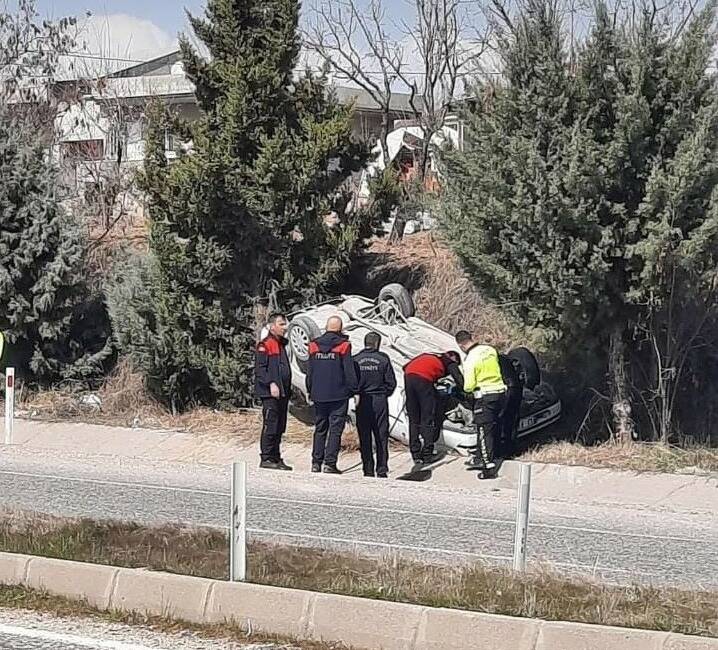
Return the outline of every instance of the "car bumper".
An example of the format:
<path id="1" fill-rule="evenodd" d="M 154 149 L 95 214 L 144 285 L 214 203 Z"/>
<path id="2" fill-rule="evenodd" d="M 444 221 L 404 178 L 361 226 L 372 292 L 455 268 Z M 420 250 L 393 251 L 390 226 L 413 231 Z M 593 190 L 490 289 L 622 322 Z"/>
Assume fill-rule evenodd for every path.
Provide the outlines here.
<path id="1" fill-rule="evenodd" d="M 523 438 L 532 435 L 555 423 L 560 419 L 562 411 L 562 404 L 560 400 L 553 404 L 528 416 L 521 418 L 517 438 Z M 457 425 L 444 425 L 439 443 L 450 448 L 460 450 L 467 450 L 476 446 L 476 433 L 472 430 L 468 430 Z"/>

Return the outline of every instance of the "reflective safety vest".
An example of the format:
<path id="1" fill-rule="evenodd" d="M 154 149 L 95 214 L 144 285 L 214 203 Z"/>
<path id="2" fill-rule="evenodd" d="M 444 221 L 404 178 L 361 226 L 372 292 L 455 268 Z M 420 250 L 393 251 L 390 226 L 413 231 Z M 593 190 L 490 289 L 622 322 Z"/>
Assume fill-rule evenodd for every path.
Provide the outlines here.
<path id="1" fill-rule="evenodd" d="M 506 391 L 500 367 L 498 351 L 490 346 L 477 344 L 468 350 L 463 366 L 464 382 L 464 392 L 471 393 L 480 390 L 482 394 L 501 393 Z"/>

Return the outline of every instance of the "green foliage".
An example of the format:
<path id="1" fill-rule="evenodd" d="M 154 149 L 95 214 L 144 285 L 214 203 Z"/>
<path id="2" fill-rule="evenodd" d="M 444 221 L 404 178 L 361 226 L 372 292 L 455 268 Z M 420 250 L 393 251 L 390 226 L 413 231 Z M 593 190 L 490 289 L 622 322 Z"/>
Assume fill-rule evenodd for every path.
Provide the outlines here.
<path id="1" fill-rule="evenodd" d="M 627 362 L 630 380 L 655 414 L 655 403 L 673 408 L 681 372 L 698 372 L 688 364 L 698 340 L 706 344 L 707 325 L 715 308 L 715 271 L 718 261 L 718 168 L 718 95 L 711 54 L 716 43 L 715 5 L 712 1 L 677 35 L 669 22 L 646 13 L 618 28 L 602 4 L 598 6 L 589 38 L 578 48 L 576 64 L 571 67 L 559 11 L 552 0 L 529 0 L 518 18 L 515 37 L 505 42 L 505 82 L 492 88 L 478 83 L 475 103 L 467 110 L 466 151 L 446 154 L 447 189 L 444 222 L 448 238 L 478 284 L 501 302 L 510 303 L 524 323 L 540 328 L 556 347 L 594 353 L 606 361 L 610 341 L 618 354 L 609 383 L 615 388 L 619 367 Z M 698 318 L 701 328 L 688 326 Z M 666 394 L 659 386 L 670 383 Z"/>
<path id="2" fill-rule="evenodd" d="M 113 319 L 122 345 L 146 375 L 156 394 L 179 409 L 193 402 L 247 405 L 251 400 L 251 369 L 256 305 L 263 302 L 286 309 L 319 297 L 340 281 L 367 232 L 360 215 L 346 212 L 345 182 L 367 161 L 367 149 L 351 141 L 352 108 L 339 105 L 321 78 L 294 76 L 300 46 L 297 30 L 299 3 L 295 0 L 209 0 L 204 18 L 189 17 L 196 36 L 208 48 L 209 58 L 203 58 L 185 38 L 181 43 L 186 72 L 195 85 L 201 119 L 178 127 L 192 142 L 192 150 L 170 164 L 164 153 L 164 131 L 169 121 L 157 108 L 151 117 L 146 164 L 142 184 L 149 200 L 152 259 L 138 281 L 142 288 L 126 303 L 113 299 Z M 336 211 L 335 225 L 328 225 L 326 217 Z"/>
<path id="3" fill-rule="evenodd" d="M 368 185 L 370 200 L 366 209 L 367 215 L 366 223 L 378 226 L 384 224 L 390 220 L 394 211 L 403 203 L 405 196 L 405 190 L 395 169 L 390 167 L 370 178 Z"/>
<path id="4" fill-rule="evenodd" d="M 55 197 L 55 174 L 47 159 L 47 152 L 17 123 L 6 117 L 0 120 L 0 330 L 5 333 L 6 345 L 3 364 L 16 367 L 21 378 L 46 384 L 64 380 L 89 382 L 100 378 L 113 352 L 109 334 L 109 324 L 102 300 L 91 294 L 85 281 L 85 241 L 79 228 L 60 208 Z"/>

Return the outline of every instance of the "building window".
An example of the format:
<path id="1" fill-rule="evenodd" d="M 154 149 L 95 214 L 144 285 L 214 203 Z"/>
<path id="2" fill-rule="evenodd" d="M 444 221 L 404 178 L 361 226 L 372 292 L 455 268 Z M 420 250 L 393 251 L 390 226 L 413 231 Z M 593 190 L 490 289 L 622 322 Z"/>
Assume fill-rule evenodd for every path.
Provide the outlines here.
<path id="1" fill-rule="evenodd" d="M 179 149 L 180 143 L 177 137 L 169 130 L 165 130 L 165 151 L 170 152 L 175 152 Z"/>
<path id="2" fill-rule="evenodd" d="M 127 140 L 127 136 L 124 127 L 117 125 L 111 128 L 107 136 L 106 152 L 108 158 L 117 162 L 120 163 L 124 161 L 126 156 Z"/>
<path id="3" fill-rule="evenodd" d="M 94 161 L 100 161 L 104 159 L 104 142 L 102 139 L 85 140 L 61 143 L 61 156 L 63 162 Z"/>

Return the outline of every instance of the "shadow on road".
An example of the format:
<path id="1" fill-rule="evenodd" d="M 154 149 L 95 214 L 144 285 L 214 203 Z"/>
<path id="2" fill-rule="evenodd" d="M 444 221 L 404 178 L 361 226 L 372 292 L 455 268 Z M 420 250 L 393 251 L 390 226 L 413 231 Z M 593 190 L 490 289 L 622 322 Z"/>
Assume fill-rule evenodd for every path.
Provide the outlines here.
<path id="1" fill-rule="evenodd" d="M 439 457 L 432 463 L 428 466 L 422 468 L 415 471 L 411 471 L 397 477 L 397 480 L 420 482 L 429 481 L 432 477 L 433 471 L 440 467 L 454 462 L 460 459 L 462 457 L 444 452 L 440 452 Z"/>

